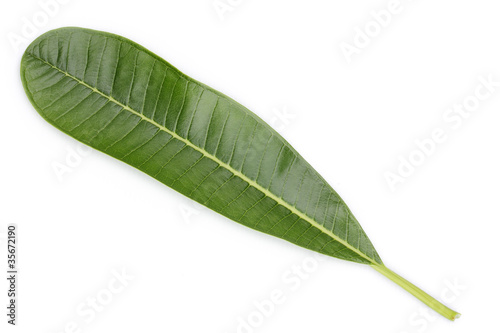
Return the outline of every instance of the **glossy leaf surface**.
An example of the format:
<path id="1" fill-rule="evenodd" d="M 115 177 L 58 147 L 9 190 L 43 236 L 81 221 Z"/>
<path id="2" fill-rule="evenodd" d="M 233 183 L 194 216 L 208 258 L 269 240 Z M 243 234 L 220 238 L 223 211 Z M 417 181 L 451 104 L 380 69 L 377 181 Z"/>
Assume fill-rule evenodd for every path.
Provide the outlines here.
<path id="1" fill-rule="evenodd" d="M 27 93 L 40 114 L 53 125 L 82 142 L 137 168 L 185 195 L 235 221 L 257 230 L 268 233 L 309 249 L 339 258 L 363 263 L 380 262 L 378 255 L 357 221 L 342 200 L 317 172 L 276 132 L 253 113 L 228 97 L 186 76 L 162 59 L 129 40 L 112 34 L 76 28 L 64 28 L 44 34 L 28 47 L 22 61 L 22 75 Z"/>

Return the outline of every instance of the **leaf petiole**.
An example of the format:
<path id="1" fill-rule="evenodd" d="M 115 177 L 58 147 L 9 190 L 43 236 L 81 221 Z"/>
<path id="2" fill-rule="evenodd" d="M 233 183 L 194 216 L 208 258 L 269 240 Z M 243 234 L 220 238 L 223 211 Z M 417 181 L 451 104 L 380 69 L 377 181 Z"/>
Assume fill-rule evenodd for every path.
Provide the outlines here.
<path id="1" fill-rule="evenodd" d="M 397 274 L 383 265 L 375 264 L 370 265 L 376 270 L 400 286 L 435 311 L 444 317 L 448 319 L 453 321 L 461 316 L 459 313 L 449 308 L 413 284 Z"/>

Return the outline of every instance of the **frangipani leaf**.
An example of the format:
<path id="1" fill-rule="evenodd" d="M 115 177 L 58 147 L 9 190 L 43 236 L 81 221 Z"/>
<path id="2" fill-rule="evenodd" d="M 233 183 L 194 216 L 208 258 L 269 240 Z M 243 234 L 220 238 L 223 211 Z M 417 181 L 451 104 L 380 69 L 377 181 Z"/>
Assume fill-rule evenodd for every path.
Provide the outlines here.
<path id="1" fill-rule="evenodd" d="M 356 219 L 341 198 L 331 187 L 278 133 L 252 112 L 223 94 L 187 76 L 161 58 L 132 41 L 113 34 L 79 28 L 61 28 L 46 33 L 35 40 L 27 49 L 22 59 L 21 76 L 25 90 L 33 106 L 48 122 L 77 140 L 133 166 L 188 197 L 233 220 L 251 228 L 270 234 L 311 250 L 330 256 L 372 266 L 405 288 L 427 304 L 429 296 L 385 267 L 375 249 Z M 440 303 L 431 307 L 452 320 L 457 314 Z"/>

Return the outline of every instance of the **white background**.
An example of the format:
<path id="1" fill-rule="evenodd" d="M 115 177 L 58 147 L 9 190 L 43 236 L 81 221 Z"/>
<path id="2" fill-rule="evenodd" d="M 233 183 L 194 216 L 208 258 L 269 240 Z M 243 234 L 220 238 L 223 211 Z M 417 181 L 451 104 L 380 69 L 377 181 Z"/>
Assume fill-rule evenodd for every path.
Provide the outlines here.
<path id="1" fill-rule="evenodd" d="M 49 8 L 50 16 L 36 0 L 5 1 L 0 12 L 0 53 L 2 110 L 0 124 L 1 161 L 0 166 L 1 233 L 5 234 L 8 222 L 19 224 L 19 320 L 17 328 L 6 324 L 7 281 L 0 282 L 1 332 L 237 332 L 242 320 L 252 324 L 239 332 L 373 332 L 398 333 L 498 331 L 500 273 L 498 269 L 500 137 L 500 86 L 454 129 L 443 117 L 452 105 L 473 99 L 480 76 L 500 82 L 500 6 L 494 1 L 400 1 L 399 12 L 348 60 L 340 49 L 343 42 L 353 45 L 358 29 L 377 28 L 370 13 L 388 8 L 389 1 L 358 1 L 222 0 L 232 8 L 219 16 L 212 0 L 127 1 L 75 0 Z M 24 94 L 19 76 L 20 59 L 26 44 L 45 31 L 64 26 L 78 26 L 117 33 L 144 45 L 189 75 L 229 95 L 269 122 L 327 179 L 349 205 L 374 244 L 386 265 L 461 312 L 463 317 L 452 323 L 426 310 L 420 302 L 369 267 L 326 257 L 319 261 L 309 251 L 246 228 L 201 207 L 131 167 L 95 151 L 76 158 L 70 154 L 79 147 L 74 140 L 49 125 L 35 111 Z M 399 157 L 417 156 L 415 140 L 429 139 L 434 128 L 441 128 L 447 136 L 393 192 L 384 175 L 388 172 L 398 173 Z M 254 303 L 268 300 L 274 289 L 282 292 L 282 301 L 264 318 Z M 123 268 L 132 278 L 120 292 L 109 294 L 108 285 Z M 59 180 L 52 167 L 72 157 L 71 170 Z M 89 310 L 88 299 L 98 296 L 107 302 L 99 311 Z M 39 24 L 33 37 L 22 30 L 26 22 Z M 2 271 L 5 271 L 5 240 L 0 233 Z M 16 46 L 10 40 L 14 35 L 28 41 Z M 308 274 L 291 272 L 304 264 Z M 88 311 L 82 316 L 77 309 Z"/>

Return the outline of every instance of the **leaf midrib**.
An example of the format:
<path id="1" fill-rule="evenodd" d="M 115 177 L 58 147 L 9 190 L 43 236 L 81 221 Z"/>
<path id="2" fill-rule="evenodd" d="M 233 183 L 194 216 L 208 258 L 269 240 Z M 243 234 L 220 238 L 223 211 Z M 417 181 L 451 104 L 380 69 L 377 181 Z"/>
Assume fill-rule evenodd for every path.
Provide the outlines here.
<path id="1" fill-rule="evenodd" d="M 266 196 L 274 200 L 279 204 L 285 207 L 298 216 L 309 223 L 314 227 L 326 234 L 349 249 L 370 262 L 374 265 L 380 265 L 375 260 L 369 257 L 358 249 L 354 247 L 314 220 L 270 191 L 249 178 L 242 173 L 203 149 L 197 146 L 187 139 L 182 137 L 175 132 L 158 123 L 115 99 L 111 96 L 109 96 L 67 72 L 57 67 L 45 60 L 33 54 L 26 52 L 26 54 L 40 61 L 63 74 L 95 92 L 112 102 L 135 115 L 157 127 L 205 156 L 218 164 L 243 180 L 261 192 Z"/>

